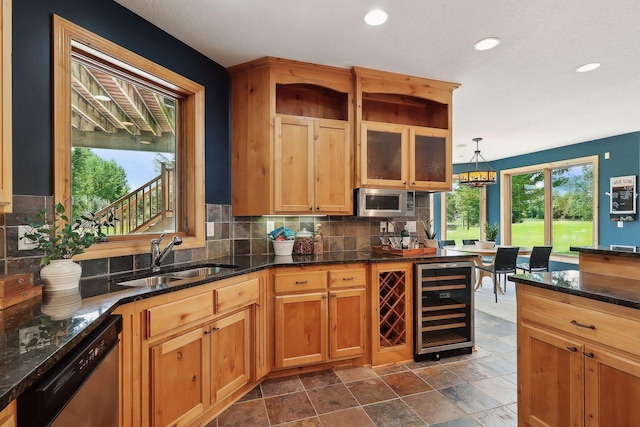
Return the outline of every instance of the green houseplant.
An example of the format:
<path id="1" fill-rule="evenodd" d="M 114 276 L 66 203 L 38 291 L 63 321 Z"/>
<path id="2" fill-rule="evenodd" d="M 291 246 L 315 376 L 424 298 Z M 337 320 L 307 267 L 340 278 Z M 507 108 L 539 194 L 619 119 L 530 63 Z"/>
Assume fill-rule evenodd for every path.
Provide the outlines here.
<path id="1" fill-rule="evenodd" d="M 497 237 L 499 230 L 499 225 L 498 223 L 494 223 L 492 224 L 488 222 L 487 221 L 484 225 L 485 237 L 487 241 L 495 241 Z"/>
<path id="2" fill-rule="evenodd" d="M 114 219 L 111 215 L 106 219 L 101 219 L 94 216 L 81 216 L 81 219 L 71 220 L 66 214 L 64 205 L 59 203 L 55 205 L 55 219 L 53 223 L 47 223 L 47 213 L 45 208 L 38 213 L 39 221 L 33 222 L 27 219 L 27 231 L 21 238 L 33 242 L 34 249 L 44 252 L 41 262 L 42 268 L 40 275 L 45 285 L 44 290 L 53 290 L 72 289 L 78 287 L 82 266 L 72 261 L 72 256 L 84 253 L 86 249 L 95 243 L 102 241 L 107 237 L 102 231 L 102 227 L 112 227 Z"/>
<path id="3" fill-rule="evenodd" d="M 421 220 L 425 234 L 425 243 L 427 247 L 437 248 L 437 243 L 436 238 L 438 230 L 434 230 L 432 227 L 432 220 L 430 219 L 427 221 Z"/>

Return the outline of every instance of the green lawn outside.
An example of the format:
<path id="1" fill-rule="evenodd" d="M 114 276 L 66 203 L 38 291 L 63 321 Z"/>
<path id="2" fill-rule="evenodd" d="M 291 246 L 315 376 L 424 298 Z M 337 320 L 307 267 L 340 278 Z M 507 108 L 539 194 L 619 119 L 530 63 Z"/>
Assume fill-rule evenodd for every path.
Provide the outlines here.
<path id="1" fill-rule="evenodd" d="M 588 246 L 592 245 L 592 227 L 593 225 L 591 221 L 577 221 L 557 220 L 553 222 L 553 253 L 558 254 L 564 254 L 577 255 L 569 251 L 569 246 Z M 544 234 L 544 220 L 526 220 L 521 223 L 513 224 L 512 233 L 512 240 L 514 245 L 525 247 L 531 247 L 544 244 L 543 238 Z M 460 224 L 456 228 L 447 230 L 447 239 L 451 240 L 455 240 L 457 244 L 462 244 L 462 239 L 470 239 L 479 238 L 480 231 L 478 226 L 471 226 L 468 230 Z M 498 235 L 498 241 L 502 237 Z"/>

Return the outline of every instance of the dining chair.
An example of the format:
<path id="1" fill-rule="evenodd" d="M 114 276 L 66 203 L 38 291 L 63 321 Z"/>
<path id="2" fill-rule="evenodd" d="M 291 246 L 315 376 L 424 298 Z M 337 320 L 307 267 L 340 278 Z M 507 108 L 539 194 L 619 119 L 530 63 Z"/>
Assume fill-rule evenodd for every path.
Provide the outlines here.
<path id="1" fill-rule="evenodd" d="M 498 284 L 498 280 L 501 274 L 504 276 L 504 280 L 505 292 L 507 279 L 506 276 L 509 273 L 515 273 L 516 269 L 516 265 L 519 247 L 498 247 L 495 256 L 493 264 L 489 265 L 476 266 L 476 268 L 493 273 L 493 281 L 495 300 L 497 304 Z"/>
<path id="2" fill-rule="evenodd" d="M 440 249 L 444 247 L 445 246 L 455 246 L 456 244 L 455 240 L 439 240 L 438 243 L 438 248 Z"/>
<path id="3" fill-rule="evenodd" d="M 471 245 L 475 244 L 476 241 L 479 241 L 479 239 L 463 239 L 463 245 Z"/>
<path id="4" fill-rule="evenodd" d="M 516 268 L 524 271 L 529 272 L 549 271 L 549 263 L 550 255 L 552 251 L 552 246 L 534 246 L 530 255 L 529 262 L 517 263 Z"/>

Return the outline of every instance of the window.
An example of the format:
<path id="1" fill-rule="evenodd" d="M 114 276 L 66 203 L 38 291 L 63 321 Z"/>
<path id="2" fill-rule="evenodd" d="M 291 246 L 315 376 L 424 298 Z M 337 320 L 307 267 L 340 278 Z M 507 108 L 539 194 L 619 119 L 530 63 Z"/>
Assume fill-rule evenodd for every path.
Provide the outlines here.
<path id="1" fill-rule="evenodd" d="M 501 197 L 502 209 L 502 222 L 505 235 L 504 243 L 519 246 L 531 247 L 537 245 L 553 245 L 553 254 L 558 255 L 575 255 L 568 249 L 572 246 L 588 246 L 597 244 L 597 202 L 595 196 L 597 192 L 597 155 L 589 157 L 501 171 L 502 193 Z"/>
<path id="2" fill-rule="evenodd" d="M 54 189 L 55 201 L 63 203 L 73 218 L 92 213 L 115 218 L 115 229 L 108 228 L 109 242 L 91 247 L 80 259 L 149 252 L 149 240 L 164 231 L 179 233 L 183 240 L 183 248 L 204 247 L 204 87 L 191 81 L 118 46 L 55 15 L 54 20 L 55 43 L 54 52 L 54 156 L 55 166 Z"/>
<path id="3" fill-rule="evenodd" d="M 485 222 L 486 204 L 486 188 L 476 188 L 460 185 L 456 174 L 452 181 L 452 191 L 446 193 L 442 193 L 442 206 L 443 208 L 441 229 L 445 231 L 441 233 L 442 239 L 455 240 L 457 244 L 462 244 L 462 239 L 477 239 L 479 240 L 484 238 L 484 230 L 482 226 Z"/>

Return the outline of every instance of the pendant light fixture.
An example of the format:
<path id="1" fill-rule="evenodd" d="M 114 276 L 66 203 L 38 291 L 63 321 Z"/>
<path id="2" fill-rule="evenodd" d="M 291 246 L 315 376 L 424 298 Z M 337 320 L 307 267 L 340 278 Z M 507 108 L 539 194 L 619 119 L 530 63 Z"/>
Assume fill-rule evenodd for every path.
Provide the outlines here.
<path id="1" fill-rule="evenodd" d="M 476 142 L 476 150 L 469 163 L 471 167 L 475 162 L 475 170 L 470 170 L 459 174 L 459 182 L 461 185 L 465 185 L 473 187 L 483 187 L 490 184 L 495 184 L 497 179 L 497 173 L 492 169 L 488 163 L 480 153 L 478 146 L 478 144 L 483 138 L 475 138 L 472 140 Z M 479 164 L 480 158 L 487 168 L 479 168 Z"/>

